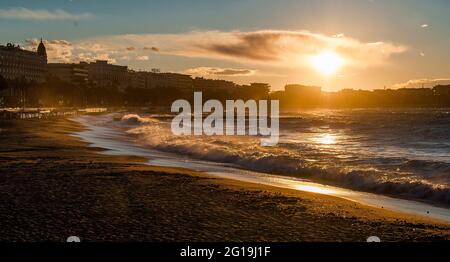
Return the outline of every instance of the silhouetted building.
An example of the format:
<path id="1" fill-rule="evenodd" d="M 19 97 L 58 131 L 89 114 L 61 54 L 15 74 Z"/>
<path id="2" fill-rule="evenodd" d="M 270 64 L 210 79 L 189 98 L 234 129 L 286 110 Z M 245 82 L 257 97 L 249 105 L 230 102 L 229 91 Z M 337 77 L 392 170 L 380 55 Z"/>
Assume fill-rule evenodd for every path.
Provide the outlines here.
<path id="1" fill-rule="evenodd" d="M 436 96 L 450 96 L 450 85 L 438 85 L 433 88 L 433 91 Z"/>
<path id="2" fill-rule="evenodd" d="M 148 73 L 146 72 L 139 72 L 131 70 L 129 72 L 129 87 L 136 88 L 146 88 L 147 78 Z"/>
<path id="3" fill-rule="evenodd" d="M 42 37 L 41 40 L 38 46 L 37 50 L 37 54 L 41 57 L 45 58 L 45 63 L 47 63 L 48 62 L 47 57 L 46 49 L 44 44 L 42 40 Z"/>
<path id="4" fill-rule="evenodd" d="M 193 80 L 190 75 L 181 74 L 177 73 L 158 73 L 148 72 L 146 76 L 146 88 L 166 88 L 168 87 L 180 89 L 188 89 L 193 87 Z"/>
<path id="5" fill-rule="evenodd" d="M 30 82 L 35 82 L 39 83 L 44 81 L 45 79 L 47 60 L 46 50 L 41 38 L 41 41 L 36 52 L 30 51 L 22 49 L 18 46 L 12 44 L 8 44 L 5 46 L 0 46 L 0 73 L 6 80 L 24 80 Z"/>
<path id="6" fill-rule="evenodd" d="M 63 81 L 74 84 L 81 85 L 87 84 L 89 75 L 88 64 L 84 62 L 77 63 L 79 64 L 71 63 L 50 63 L 47 65 L 47 69 L 48 76 L 52 77 L 56 77 Z"/>
<path id="7" fill-rule="evenodd" d="M 322 96 L 321 87 L 292 84 L 285 86 L 284 102 L 284 106 L 289 107 L 298 107 L 296 106 L 305 107 L 312 107 L 317 106 L 320 104 Z"/>
<path id="8" fill-rule="evenodd" d="M 115 86 L 122 89 L 128 86 L 129 82 L 128 68 L 127 66 L 123 66 L 108 64 L 108 61 L 102 60 L 97 60 L 96 62 L 92 62 L 88 64 L 88 68 L 89 80 L 91 82 L 95 85 L 101 87 L 110 87 Z"/>
<path id="9" fill-rule="evenodd" d="M 321 87 L 314 86 L 310 86 L 294 84 L 290 84 L 285 86 L 285 90 L 288 95 L 304 95 L 311 96 L 320 95 L 321 91 Z"/>
<path id="10" fill-rule="evenodd" d="M 236 92 L 235 97 L 247 99 L 252 99 L 259 100 L 268 99 L 270 90 L 270 85 L 266 83 L 252 83 L 249 85 L 239 85 L 234 88 L 235 94 Z"/>
<path id="11" fill-rule="evenodd" d="M 193 82 L 194 87 L 199 90 L 226 90 L 231 91 L 232 89 L 236 87 L 236 85 L 234 82 L 223 80 L 206 79 L 204 78 L 196 77 Z"/>
<path id="12" fill-rule="evenodd" d="M 424 96 L 431 96 L 433 95 L 433 91 L 431 89 L 427 88 L 400 88 L 402 89 L 397 89 L 396 92 L 401 95 L 410 96 L 419 96 L 417 97 Z"/>

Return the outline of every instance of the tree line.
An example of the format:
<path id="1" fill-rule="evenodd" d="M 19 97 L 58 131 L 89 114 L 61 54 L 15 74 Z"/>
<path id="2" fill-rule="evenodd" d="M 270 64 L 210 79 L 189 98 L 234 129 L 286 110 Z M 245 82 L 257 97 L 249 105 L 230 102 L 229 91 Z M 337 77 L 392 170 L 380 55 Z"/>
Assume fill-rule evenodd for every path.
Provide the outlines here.
<path id="1" fill-rule="evenodd" d="M 193 100 L 193 93 L 197 91 L 203 92 L 204 99 L 216 99 L 223 102 L 228 99 L 241 99 L 245 100 L 252 99 L 259 100 L 268 98 L 270 90 L 270 85 L 262 83 L 253 83 L 249 85 L 231 85 L 230 87 L 221 89 L 197 87 L 194 85 L 190 87 L 179 87 L 171 86 L 152 88 L 138 88 L 130 85 L 125 88 L 119 88 L 118 83 L 112 83 L 106 86 L 98 86 L 91 82 L 83 84 L 76 84 L 68 82 L 52 76 L 47 77 L 46 81 L 42 83 L 29 82 L 24 79 L 9 81 L 0 76 L 0 107 L 55 107 L 59 106 L 72 107 L 87 107 L 98 106 L 109 107 L 132 106 L 170 106 L 172 102 L 178 99 L 182 99 Z"/>
<path id="2" fill-rule="evenodd" d="M 194 92 L 199 91 L 203 92 L 203 100 L 216 99 L 222 102 L 226 100 L 250 100 L 275 99 L 280 101 L 280 108 L 286 110 L 293 110 L 301 108 L 352 108 L 375 107 L 450 107 L 450 86 L 437 86 L 433 88 L 409 88 L 393 90 L 357 90 L 347 89 L 336 92 L 323 92 L 316 88 L 298 85 L 290 85 L 300 87 L 297 92 L 294 87 L 290 90 L 270 92 L 270 85 L 263 83 L 253 83 L 249 85 L 238 85 L 231 82 L 224 86 L 217 88 L 213 88 L 215 79 L 206 88 L 202 85 L 196 86 L 194 78 L 194 84 L 186 87 L 169 86 L 150 88 L 140 88 L 129 86 L 122 88 L 116 83 L 100 87 L 91 82 L 83 84 L 76 84 L 64 81 L 56 77 L 49 76 L 44 83 L 29 82 L 24 79 L 9 81 L 0 76 L 0 107 L 99 107 L 119 107 L 128 106 L 132 107 L 151 106 L 169 107 L 176 99 L 185 99 L 192 102 Z"/>

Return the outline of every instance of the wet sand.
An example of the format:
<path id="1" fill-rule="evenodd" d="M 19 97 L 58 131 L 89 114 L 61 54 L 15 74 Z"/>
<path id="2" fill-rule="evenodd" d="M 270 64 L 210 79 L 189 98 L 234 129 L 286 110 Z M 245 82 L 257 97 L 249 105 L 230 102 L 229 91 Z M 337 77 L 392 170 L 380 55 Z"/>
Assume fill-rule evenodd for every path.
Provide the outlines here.
<path id="1" fill-rule="evenodd" d="M 100 148 L 93 148 L 69 134 L 84 128 L 78 124 L 63 118 L 51 120 L 27 120 L 0 124 L 0 241 L 64 241 L 68 236 L 75 235 L 86 241 L 365 241 L 367 237 L 374 235 L 385 241 L 438 241 L 450 239 L 450 225 L 428 219 L 365 206 L 350 201 L 323 195 L 216 178 L 182 169 L 155 167 L 144 165 L 142 158 L 103 155 Z"/>

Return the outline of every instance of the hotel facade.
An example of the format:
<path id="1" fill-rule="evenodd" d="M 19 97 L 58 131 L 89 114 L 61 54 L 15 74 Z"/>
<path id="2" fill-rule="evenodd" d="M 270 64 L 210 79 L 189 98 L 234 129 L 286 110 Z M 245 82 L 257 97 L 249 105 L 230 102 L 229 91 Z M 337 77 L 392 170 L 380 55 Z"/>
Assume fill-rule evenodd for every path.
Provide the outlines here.
<path id="1" fill-rule="evenodd" d="M 0 45 L 0 75 L 7 80 L 23 80 L 31 82 L 41 83 L 45 81 L 46 74 L 47 58 L 46 49 L 41 39 L 41 41 L 36 52 L 22 49 L 18 46 L 12 44 L 8 44 L 5 46 Z"/>
<path id="2" fill-rule="evenodd" d="M 47 72 L 48 77 L 54 77 L 58 78 L 63 81 L 77 85 L 85 85 L 88 83 L 89 75 L 88 64 L 85 62 L 78 63 L 49 63 L 47 66 L 48 71 Z"/>
<path id="3" fill-rule="evenodd" d="M 100 87 L 110 87 L 116 85 L 118 88 L 123 89 L 128 85 L 129 80 L 128 67 L 126 66 L 122 66 L 110 64 L 105 60 L 99 60 L 89 63 L 87 66 L 88 69 L 89 81 L 93 84 Z"/>

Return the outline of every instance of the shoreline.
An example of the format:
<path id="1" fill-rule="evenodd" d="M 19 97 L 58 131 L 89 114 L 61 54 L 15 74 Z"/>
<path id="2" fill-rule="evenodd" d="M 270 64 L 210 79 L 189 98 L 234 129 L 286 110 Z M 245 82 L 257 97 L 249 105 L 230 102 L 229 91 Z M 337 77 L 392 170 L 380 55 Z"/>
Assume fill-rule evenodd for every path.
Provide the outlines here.
<path id="1" fill-rule="evenodd" d="M 389 210 L 400 213 L 415 215 L 428 219 L 436 219 L 445 223 L 450 223 L 450 209 L 445 205 L 409 198 L 404 198 L 388 195 L 383 195 L 355 190 L 310 180 L 299 179 L 294 176 L 280 174 L 260 172 L 237 167 L 232 167 L 215 162 L 188 158 L 182 155 L 152 150 L 132 141 L 138 137 L 132 138 L 113 128 L 107 126 L 92 124 L 91 121 L 97 122 L 95 119 L 81 117 L 70 118 L 85 127 L 84 131 L 74 133 L 73 136 L 77 137 L 95 147 L 103 148 L 106 155 L 134 155 L 143 157 L 147 160 L 146 164 L 153 166 L 177 168 L 181 168 L 184 170 L 192 170 L 215 178 L 228 179 L 241 182 L 269 186 L 284 189 L 291 189 L 298 191 L 318 193 L 323 195 L 327 195 L 356 202 L 366 206 Z"/>
<path id="2" fill-rule="evenodd" d="M 145 165 L 143 158 L 130 156 L 113 156 L 101 154 L 104 149 L 92 147 L 69 134 L 84 129 L 81 125 L 67 119 L 60 119 L 44 124 L 31 120 L 2 128 L 2 140 L 6 146 L 0 152 L 0 159 L 10 160 L 0 165 L 2 197 L 0 218 L 8 227 L 2 226 L 0 239 L 8 241 L 64 241 L 66 235 L 78 235 L 86 241 L 363 241 L 371 235 L 377 235 L 384 241 L 429 241 L 450 239 L 450 226 L 439 221 L 366 206 L 335 197 L 219 178 L 190 170 Z M 15 139 L 24 139 L 28 142 L 14 146 Z"/>
<path id="3" fill-rule="evenodd" d="M 216 184 L 233 188 L 240 190 L 257 191 L 263 191 L 276 194 L 280 194 L 286 196 L 315 199 L 319 199 L 340 204 L 342 203 L 343 207 L 354 207 L 357 209 L 347 212 L 362 211 L 357 213 L 358 218 L 374 219 L 374 217 L 367 215 L 369 214 L 377 216 L 382 220 L 385 219 L 392 219 L 396 220 L 401 219 L 418 222 L 419 223 L 427 223 L 439 225 L 450 225 L 450 224 L 442 220 L 429 217 L 401 212 L 393 210 L 385 209 L 363 204 L 346 198 L 340 197 L 319 193 L 305 191 L 262 184 L 258 183 L 249 182 L 227 178 L 219 177 L 205 173 L 176 167 L 172 168 L 149 165 L 152 169 L 170 173 L 170 172 L 187 174 L 191 176 L 209 179 L 206 181 Z"/>

